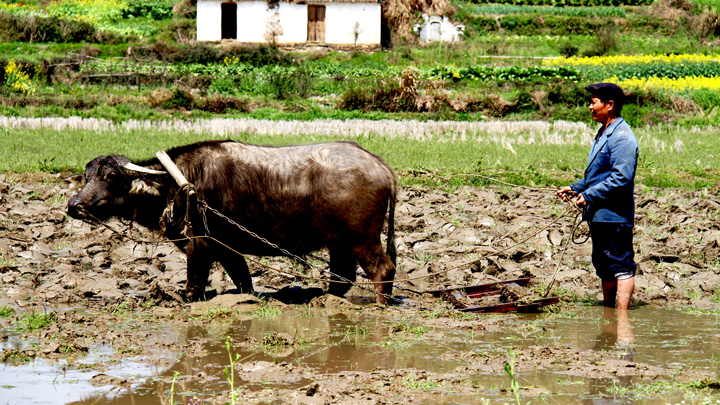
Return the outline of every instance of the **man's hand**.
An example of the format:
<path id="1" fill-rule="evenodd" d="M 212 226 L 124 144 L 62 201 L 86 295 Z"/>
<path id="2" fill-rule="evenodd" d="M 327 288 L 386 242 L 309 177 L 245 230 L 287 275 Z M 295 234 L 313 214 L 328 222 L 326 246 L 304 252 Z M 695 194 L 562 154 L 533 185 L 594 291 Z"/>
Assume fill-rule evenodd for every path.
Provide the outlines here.
<path id="1" fill-rule="evenodd" d="M 568 186 L 566 186 L 561 188 L 556 191 L 556 195 L 564 201 L 568 201 L 573 197 L 574 197 L 576 193 Z"/>
<path id="2" fill-rule="evenodd" d="M 581 208 L 583 208 L 588 205 L 587 201 L 584 198 L 582 194 L 578 194 L 572 201 L 574 204 Z"/>
<path id="3" fill-rule="evenodd" d="M 564 201 L 566 202 L 569 201 L 573 202 L 577 207 L 582 208 L 588 205 L 582 194 L 578 194 L 574 191 L 568 186 L 566 186 L 561 188 L 556 191 L 556 195 Z"/>

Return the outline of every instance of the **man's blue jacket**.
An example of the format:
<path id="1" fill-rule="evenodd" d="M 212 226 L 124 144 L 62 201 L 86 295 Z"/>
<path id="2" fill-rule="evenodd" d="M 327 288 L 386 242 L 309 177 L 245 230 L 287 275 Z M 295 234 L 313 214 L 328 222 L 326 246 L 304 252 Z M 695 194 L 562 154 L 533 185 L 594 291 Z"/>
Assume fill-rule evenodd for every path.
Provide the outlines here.
<path id="1" fill-rule="evenodd" d="M 584 210 L 583 218 L 590 222 L 602 222 L 634 224 L 634 213 L 635 209 L 634 194 L 634 182 L 639 151 L 638 143 L 634 134 L 629 126 L 622 117 L 617 117 L 601 135 L 602 127 L 593 143 L 584 177 L 571 185 L 572 190 L 583 195 L 588 204 Z"/>

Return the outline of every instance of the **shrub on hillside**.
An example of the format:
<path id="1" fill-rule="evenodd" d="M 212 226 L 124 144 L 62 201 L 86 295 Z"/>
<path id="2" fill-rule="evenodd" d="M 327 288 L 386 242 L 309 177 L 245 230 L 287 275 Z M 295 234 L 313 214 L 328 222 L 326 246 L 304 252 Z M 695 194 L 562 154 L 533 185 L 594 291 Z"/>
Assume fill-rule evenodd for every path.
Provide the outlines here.
<path id="1" fill-rule="evenodd" d="M 73 21 L 53 16 L 46 17 L 33 15 L 29 16 L 16 15 L 0 12 L 0 41 L 7 42 L 33 42 L 38 43 L 57 42 L 61 43 L 76 42 L 96 42 L 95 36 L 96 32 L 95 28 L 89 23 L 82 21 Z"/>
<path id="2" fill-rule="evenodd" d="M 690 98 L 698 105 L 704 110 L 710 110 L 713 108 L 720 107 L 720 94 L 716 91 L 709 90 L 705 89 L 697 90 L 690 93 Z"/>
<path id="3" fill-rule="evenodd" d="M 524 5 L 544 6 L 565 7 L 581 7 L 604 6 L 634 6 L 651 4 L 656 0 L 493 0 L 492 3 L 499 4 Z M 482 4 L 484 1 L 476 0 L 474 1 Z"/>
<path id="4" fill-rule="evenodd" d="M 172 0 L 133 0 L 127 4 L 126 8 L 122 9 L 122 18 L 125 19 L 137 17 L 149 17 L 155 20 L 159 20 L 172 18 L 174 4 Z"/>
<path id="5" fill-rule="evenodd" d="M 192 19 L 196 19 L 197 0 L 181 0 L 173 6 L 173 13 L 177 16 L 181 18 Z"/>
<path id="6" fill-rule="evenodd" d="M 219 50 L 215 46 L 205 43 L 197 42 L 196 44 L 174 48 L 175 52 L 168 56 L 168 62 L 172 63 L 191 64 L 201 64 L 205 65 L 214 63 L 218 63 L 221 59 Z"/>
<path id="7" fill-rule="evenodd" d="M 4 70 L 5 78 L 5 83 L 11 91 L 31 95 L 35 93 L 37 89 L 37 81 L 33 79 L 37 71 L 36 67 L 28 64 L 18 63 L 13 59 L 6 63 Z"/>
<path id="8" fill-rule="evenodd" d="M 375 110 L 389 112 L 416 112 L 420 110 L 422 106 L 428 104 L 424 102 L 418 102 L 419 95 L 418 88 L 419 83 L 417 70 L 412 68 L 404 70 L 399 80 L 395 79 L 376 80 L 368 87 L 362 87 L 354 86 L 348 89 L 341 97 L 338 103 L 337 108 L 345 110 L 353 110 L 370 111 Z"/>
<path id="9" fill-rule="evenodd" d="M 232 58 L 235 63 L 246 63 L 257 67 L 269 65 L 278 65 L 289 66 L 296 63 L 292 55 L 282 51 L 275 46 L 262 44 L 249 46 L 245 45 L 239 45 L 231 46 L 223 50 L 219 55 L 223 62 L 227 58 Z"/>
<path id="10" fill-rule="evenodd" d="M 196 37 L 196 23 L 195 19 L 183 18 L 176 18 L 162 30 L 159 36 L 159 39 L 165 41 L 171 41 L 180 44 L 194 44 Z"/>
<path id="11" fill-rule="evenodd" d="M 164 89 L 158 89 L 149 95 L 149 100 L 151 107 L 156 108 L 158 107 L 168 109 L 181 109 L 191 110 L 195 105 L 195 99 L 189 91 L 181 88 L 175 88 L 170 90 Z"/>
<path id="12" fill-rule="evenodd" d="M 547 88 L 547 101 L 552 104 L 560 105 L 564 105 L 568 107 L 576 107 L 589 103 L 589 97 L 587 93 L 584 89 L 584 84 L 568 82 L 563 82 L 561 83 L 551 83 Z"/>
<path id="13" fill-rule="evenodd" d="M 474 16 L 466 25 L 474 32 L 481 34 L 485 32 L 511 32 L 518 35 L 536 35 L 540 34 L 553 35 L 593 35 L 597 29 L 601 26 L 601 22 L 597 19 L 592 19 L 570 16 L 549 16 L 527 15 L 507 15 L 497 18 L 488 16 Z"/>
<path id="14" fill-rule="evenodd" d="M 217 95 L 219 96 L 211 96 L 197 102 L 196 104 L 196 108 L 213 113 L 225 113 L 231 110 L 235 110 L 243 112 L 250 112 L 248 100 L 232 97 Z"/>

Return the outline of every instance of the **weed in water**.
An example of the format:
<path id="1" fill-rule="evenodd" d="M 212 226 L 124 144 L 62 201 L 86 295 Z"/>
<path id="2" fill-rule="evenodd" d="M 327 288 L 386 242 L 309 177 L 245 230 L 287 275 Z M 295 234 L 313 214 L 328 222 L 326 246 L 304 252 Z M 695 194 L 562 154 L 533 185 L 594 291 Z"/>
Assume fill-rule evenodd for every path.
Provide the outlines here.
<path id="1" fill-rule="evenodd" d="M 415 376 L 410 375 L 405 378 L 402 383 L 405 386 L 409 388 L 414 389 L 425 391 L 437 391 L 441 389 L 442 385 L 430 378 L 424 379 L 416 379 Z"/>
<path id="2" fill-rule="evenodd" d="M 177 371 L 175 371 L 173 375 L 173 379 L 171 384 L 169 404 L 174 405 L 175 403 L 174 397 L 175 391 L 175 384 L 178 377 L 181 373 Z"/>
<path id="3" fill-rule="evenodd" d="M 218 307 L 214 307 L 210 308 L 205 312 L 204 317 L 207 319 L 225 318 L 229 318 L 233 316 L 234 311 L 226 306 L 220 306 Z"/>
<path id="4" fill-rule="evenodd" d="M 618 382 L 613 382 L 613 384 L 607 389 L 608 393 L 614 396 L 615 398 L 620 397 L 627 397 L 630 393 L 632 388 L 616 383 Z"/>
<path id="5" fill-rule="evenodd" d="M 237 399 L 239 395 L 235 390 L 234 385 L 234 370 L 235 364 L 240 358 L 239 354 L 232 355 L 230 337 L 226 337 L 225 346 L 229 356 L 230 366 L 223 370 L 226 378 L 230 386 L 231 405 L 235 405 Z"/>
<path id="6" fill-rule="evenodd" d="M 391 331 L 393 333 L 411 333 L 421 335 L 427 332 L 427 328 L 420 326 L 414 326 L 403 316 L 398 323 L 392 326 Z"/>
<path id="7" fill-rule="evenodd" d="M 282 313 L 280 309 L 276 307 L 266 306 L 268 305 L 263 305 L 257 310 L 252 313 L 256 318 L 269 319 L 276 318 Z"/>
<path id="8" fill-rule="evenodd" d="M 129 299 L 126 299 L 123 301 L 115 307 L 111 313 L 113 315 L 120 316 L 118 315 L 123 315 L 128 309 L 131 303 Z"/>
<path id="9" fill-rule="evenodd" d="M 261 342 L 262 346 L 266 348 L 276 348 L 280 347 L 289 346 L 294 343 L 288 339 L 285 334 L 281 334 L 276 332 L 266 332 Z"/>
<path id="10" fill-rule="evenodd" d="M 364 337 L 369 335 L 370 331 L 366 328 L 362 326 L 356 325 L 349 325 L 347 326 L 346 327 L 345 335 L 347 338 L 356 337 Z"/>
<path id="11" fill-rule="evenodd" d="M 510 358 L 510 361 L 505 363 L 504 367 L 505 371 L 509 376 L 511 381 L 511 387 L 518 405 L 520 405 L 520 399 L 519 384 L 516 378 L 514 366 L 515 360 L 517 356 L 517 351 L 512 350 L 508 347 L 507 352 Z"/>

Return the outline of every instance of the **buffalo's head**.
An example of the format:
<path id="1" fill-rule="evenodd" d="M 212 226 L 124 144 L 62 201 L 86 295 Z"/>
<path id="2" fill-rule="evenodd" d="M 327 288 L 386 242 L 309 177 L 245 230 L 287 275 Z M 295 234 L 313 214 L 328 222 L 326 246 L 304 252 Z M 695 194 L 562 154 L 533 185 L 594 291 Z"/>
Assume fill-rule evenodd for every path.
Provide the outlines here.
<path id="1" fill-rule="evenodd" d="M 132 214 L 135 208 L 129 201 L 129 197 L 134 195 L 151 194 L 158 194 L 159 181 L 166 173 L 133 164 L 129 159 L 123 156 L 111 155 L 107 156 L 101 156 L 89 162 L 86 166 L 84 177 L 85 182 L 83 188 L 73 197 L 68 201 L 67 212 L 71 217 L 79 219 L 92 218 L 103 220 L 113 217 L 126 217 Z"/>

